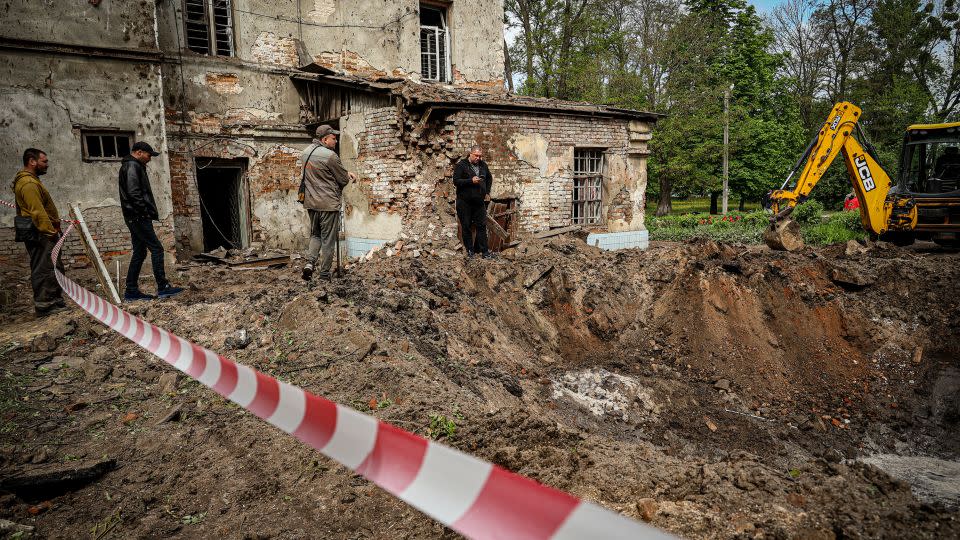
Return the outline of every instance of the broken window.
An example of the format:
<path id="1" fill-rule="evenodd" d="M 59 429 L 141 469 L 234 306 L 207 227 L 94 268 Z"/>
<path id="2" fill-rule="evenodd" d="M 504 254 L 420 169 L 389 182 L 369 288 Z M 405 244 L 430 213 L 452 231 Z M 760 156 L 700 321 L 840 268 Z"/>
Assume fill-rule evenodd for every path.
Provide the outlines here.
<path id="1" fill-rule="evenodd" d="M 603 151 L 596 149 L 576 149 L 574 153 L 573 180 L 572 220 L 573 224 L 599 224 L 601 217 L 601 208 L 603 161 Z"/>
<path id="2" fill-rule="evenodd" d="M 82 157 L 84 161 L 118 161 L 130 153 L 130 149 L 133 143 L 134 132 L 107 130 L 81 130 L 82 146 Z"/>
<path id="3" fill-rule="evenodd" d="M 301 112 L 300 119 L 302 124 L 319 124 L 336 122 L 343 115 L 389 106 L 392 102 L 387 94 L 371 92 L 326 84 L 309 79 L 299 79 L 294 75 L 295 84 L 301 99 Z"/>
<path id="4" fill-rule="evenodd" d="M 444 8 L 420 4 L 421 74 L 424 80 L 444 82 L 449 82 L 449 36 L 446 21 L 446 12 Z"/>
<path id="5" fill-rule="evenodd" d="M 184 0 L 184 24 L 186 36 L 186 45 L 189 50 L 202 54 L 225 56 L 233 56 L 233 36 L 231 0 Z"/>

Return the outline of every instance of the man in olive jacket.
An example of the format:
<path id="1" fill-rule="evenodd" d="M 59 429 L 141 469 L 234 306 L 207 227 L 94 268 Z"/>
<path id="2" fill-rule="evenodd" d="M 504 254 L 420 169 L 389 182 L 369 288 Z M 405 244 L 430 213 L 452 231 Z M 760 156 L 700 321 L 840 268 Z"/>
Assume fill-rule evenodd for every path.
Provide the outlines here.
<path id="1" fill-rule="evenodd" d="M 171 286 L 165 275 L 163 246 L 156 235 L 152 221 L 160 219 L 153 195 L 146 168 L 152 157 L 160 155 L 146 142 L 137 142 L 132 147 L 131 154 L 123 158 L 119 172 L 119 191 L 122 214 L 131 235 L 132 253 L 127 273 L 124 300 L 131 301 L 151 299 L 155 297 L 141 292 L 138 285 L 140 271 L 148 249 L 151 255 L 153 273 L 157 284 L 157 296 L 163 298 L 169 297 L 182 292 L 183 288 Z"/>
<path id="2" fill-rule="evenodd" d="M 482 148 L 478 145 L 474 145 L 471 149 L 467 158 L 460 161 L 454 169 L 453 180 L 456 187 L 456 213 L 461 226 L 462 241 L 467 251 L 467 257 L 471 257 L 475 254 L 482 255 L 485 259 L 491 257 L 487 244 L 486 215 L 486 206 L 492 186 L 492 176 L 487 165 L 482 159 Z M 476 227 L 476 238 L 471 239 L 471 225 Z"/>
<path id="3" fill-rule="evenodd" d="M 47 173 L 49 164 L 47 154 L 40 149 L 30 148 L 23 153 L 23 169 L 17 173 L 13 186 L 18 216 L 31 218 L 38 234 L 36 240 L 28 240 L 24 243 L 30 259 L 31 275 L 31 285 L 33 290 L 35 311 L 39 317 L 65 310 L 66 306 L 61 294 L 61 288 L 55 276 L 51 253 L 61 234 L 61 226 L 58 211 L 48 191 L 38 177 Z M 62 262 L 57 260 L 57 268 L 63 270 Z"/>
<path id="4" fill-rule="evenodd" d="M 311 280 L 318 257 L 321 253 L 318 277 L 329 280 L 337 237 L 340 227 L 341 194 L 343 189 L 355 175 L 346 171 L 335 150 L 339 133 L 329 125 L 320 125 L 316 131 L 316 139 L 303 152 L 302 158 L 304 165 L 303 176 L 303 205 L 308 210 L 311 226 L 311 233 L 306 257 L 307 261 L 302 271 L 303 280 Z"/>

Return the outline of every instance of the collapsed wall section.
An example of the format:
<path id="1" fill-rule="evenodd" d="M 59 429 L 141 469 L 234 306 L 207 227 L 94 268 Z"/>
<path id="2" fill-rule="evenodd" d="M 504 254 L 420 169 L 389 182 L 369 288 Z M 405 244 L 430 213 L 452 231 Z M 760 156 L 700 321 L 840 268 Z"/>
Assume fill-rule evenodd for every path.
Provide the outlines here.
<path id="1" fill-rule="evenodd" d="M 390 241 L 405 235 L 418 236 L 430 232 L 442 237 L 455 236 L 453 168 L 475 143 L 482 147 L 494 178 L 492 199 L 512 201 L 519 215 L 519 234 L 529 234 L 572 224 L 574 151 L 582 148 L 603 152 L 602 211 L 600 222 L 585 227 L 594 233 L 617 233 L 643 230 L 648 123 L 615 118 L 590 118 L 571 115 L 479 110 L 433 111 L 429 109 L 417 112 L 391 106 L 346 117 L 340 122 L 344 130 L 341 149 L 345 164 L 355 167 L 362 180 L 347 190 L 346 231 L 352 237 Z"/>

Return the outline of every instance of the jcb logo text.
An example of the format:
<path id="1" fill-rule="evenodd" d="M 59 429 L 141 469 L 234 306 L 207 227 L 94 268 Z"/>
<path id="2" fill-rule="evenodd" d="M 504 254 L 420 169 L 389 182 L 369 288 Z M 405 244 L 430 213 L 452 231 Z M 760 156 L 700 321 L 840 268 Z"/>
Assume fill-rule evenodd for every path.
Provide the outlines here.
<path id="1" fill-rule="evenodd" d="M 855 157 L 854 162 L 861 180 L 865 192 L 871 192 L 876 186 L 870 170 L 864 157 L 862 155 Z"/>

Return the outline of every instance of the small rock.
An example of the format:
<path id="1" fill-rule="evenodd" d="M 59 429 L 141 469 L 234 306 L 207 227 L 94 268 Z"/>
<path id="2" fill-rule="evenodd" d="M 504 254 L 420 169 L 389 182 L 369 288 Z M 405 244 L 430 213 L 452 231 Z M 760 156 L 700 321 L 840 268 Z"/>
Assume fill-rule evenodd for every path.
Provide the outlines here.
<path id="1" fill-rule="evenodd" d="M 15 533 L 24 533 L 28 534 L 34 532 L 34 527 L 20 524 L 4 519 L 0 519 L 0 532 L 5 534 L 10 533 L 10 538 L 13 538 Z"/>
<path id="2" fill-rule="evenodd" d="M 49 501 L 44 501 L 28 508 L 28 513 L 35 516 L 52 508 L 52 503 Z"/>
<path id="3" fill-rule="evenodd" d="M 726 379 L 720 379 L 714 384 L 714 388 L 728 392 L 731 390 L 730 381 Z"/>
<path id="4" fill-rule="evenodd" d="M 128 424 L 134 421 L 139 418 L 138 414 L 133 412 L 129 412 L 131 413 L 127 413 L 121 420 L 121 423 L 126 424 Z"/>
<path id="5" fill-rule="evenodd" d="M 229 349 L 245 349 L 253 341 L 246 329 L 241 329 L 237 331 L 236 335 L 227 337 L 225 341 L 224 346 Z"/>
<path id="6" fill-rule="evenodd" d="M 845 246 L 845 256 L 851 256 L 864 253 L 869 250 L 868 249 L 855 240 L 850 239 L 852 240 L 848 240 Z"/>
<path id="7" fill-rule="evenodd" d="M 644 498 L 636 503 L 637 509 L 642 520 L 649 523 L 656 515 L 658 511 L 658 505 L 655 499 L 649 498 Z"/>
<path id="8" fill-rule="evenodd" d="M 805 506 L 806 502 L 804 496 L 798 493 L 789 493 L 786 495 L 786 499 L 791 505 L 802 508 Z"/>
<path id="9" fill-rule="evenodd" d="M 65 407 L 66 412 L 70 413 L 78 411 L 87 407 L 89 403 L 78 401 L 70 404 Z"/>
<path id="10" fill-rule="evenodd" d="M 171 371 L 160 376 L 158 382 L 161 394 L 166 394 L 175 392 L 179 378 L 179 372 Z"/>
<path id="11" fill-rule="evenodd" d="M 42 447 L 33 454 L 30 459 L 30 463 L 35 464 L 41 464 L 45 462 L 49 459 L 49 454 L 46 447 Z"/>
<path id="12" fill-rule="evenodd" d="M 156 422 L 155 425 L 159 425 L 168 422 L 177 421 L 181 418 L 183 405 L 179 404 L 169 410 L 167 414 Z"/>
<path id="13" fill-rule="evenodd" d="M 84 371 L 87 382 L 102 382 L 108 378 L 113 370 L 112 361 L 116 359 L 116 355 L 107 347 L 101 346 L 96 348 L 86 359 L 82 367 Z"/>

